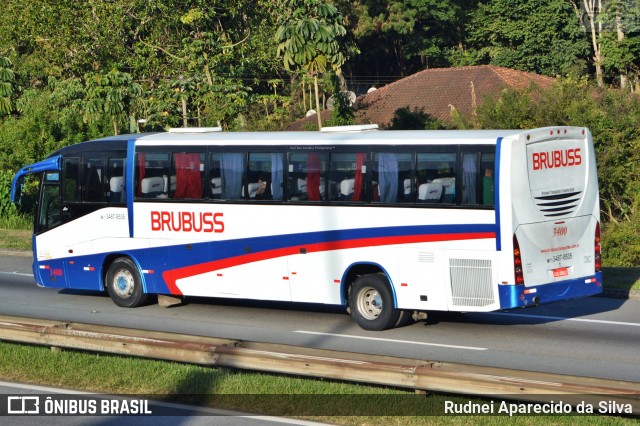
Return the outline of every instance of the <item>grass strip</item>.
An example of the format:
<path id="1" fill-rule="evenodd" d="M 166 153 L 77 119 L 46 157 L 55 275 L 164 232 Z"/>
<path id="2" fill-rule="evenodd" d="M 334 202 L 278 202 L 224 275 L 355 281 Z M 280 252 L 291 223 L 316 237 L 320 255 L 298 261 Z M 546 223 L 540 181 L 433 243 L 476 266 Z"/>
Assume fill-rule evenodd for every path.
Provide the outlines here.
<path id="1" fill-rule="evenodd" d="M 471 401 L 478 404 L 491 404 L 491 400 L 439 394 L 417 395 L 413 392 L 389 388 L 369 386 L 335 381 L 212 368 L 180 363 L 70 350 L 53 351 L 47 347 L 0 342 L 0 379 L 7 381 L 53 386 L 103 394 L 126 395 L 143 395 L 150 398 L 190 403 L 217 408 L 283 416 L 298 417 L 307 411 L 310 405 L 328 405 L 314 407 L 311 411 L 324 415 L 304 416 L 305 419 L 343 425 L 414 425 L 437 424 L 460 425 L 482 424 L 501 425 L 636 425 L 638 420 L 623 417 L 595 415 L 541 415 L 537 416 L 521 415 L 511 417 L 507 414 L 487 416 L 435 415 L 401 415 L 397 413 L 442 413 L 446 400 L 461 405 Z M 495 409 L 498 410 L 499 402 L 495 402 Z M 361 415 L 370 412 L 376 415 Z M 360 415 L 345 415 L 356 412 Z"/>
<path id="2" fill-rule="evenodd" d="M 14 250 L 22 250 L 31 251 L 32 247 L 31 245 L 32 231 L 23 229 L 14 229 L 0 228 L 0 248 Z"/>
<path id="3" fill-rule="evenodd" d="M 603 287 L 606 289 L 616 289 L 628 291 L 634 290 L 635 291 L 640 291 L 640 268 L 622 267 L 603 267 Z"/>

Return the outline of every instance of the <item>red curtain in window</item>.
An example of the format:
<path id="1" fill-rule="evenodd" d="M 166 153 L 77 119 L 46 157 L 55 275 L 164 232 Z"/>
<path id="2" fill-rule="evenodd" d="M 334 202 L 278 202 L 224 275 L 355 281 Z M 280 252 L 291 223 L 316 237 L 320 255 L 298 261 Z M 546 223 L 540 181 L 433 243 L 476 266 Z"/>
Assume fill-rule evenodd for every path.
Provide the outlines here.
<path id="1" fill-rule="evenodd" d="M 138 181 L 137 196 L 141 196 L 142 192 L 142 181 L 145 176 L 145 169 L 146 155 L 143 153 L 138 153 Z"/>
<path id="2" fill-rule="evenodd" d="M 321 167 L 319 154 L 315 153 L 309 153 L 307 160 L 307 195 L 309 201 L 321 201 L 320 184 L 320 169 Z"/>
<path id="3" fill-rule="evenodd" d="M 362 201 L 363 183 L 363 175 L 362 171 L 365 161 L 365 153 L 356 153 L 356 167 L 354 183 L 354 192 L 352 196 L 351 201 Z"/>
<path id="4" fill-rule="evenodd" d="M 176 153 L 174 156 L 175 160 L 176 176 L 176 189 L 173 198 L 202 198 L 203 192 L 201 175 L 200 170 L 200 154 L 196 153 Z"/>

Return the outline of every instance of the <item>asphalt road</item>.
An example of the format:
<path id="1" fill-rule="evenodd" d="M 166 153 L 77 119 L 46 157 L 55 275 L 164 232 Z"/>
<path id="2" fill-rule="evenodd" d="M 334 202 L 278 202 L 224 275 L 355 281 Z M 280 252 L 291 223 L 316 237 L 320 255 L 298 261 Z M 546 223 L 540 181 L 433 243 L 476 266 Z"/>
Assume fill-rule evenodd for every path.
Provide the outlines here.
<path id="1" fill-rule="evenodd" d="M 273 303 L 211 299 L 190 299 L 181 306 L 162 308 L 155 304 L 133 309 L 118 308 L 106 295 L 100 293 L 38 288 L 31 274 L 31 258 L 0 255 L 0 314 L 90 323 L 210 336 L 296 345 L 327 349 L 453 362 L 591 377 L 640 382 L 640 301 L 597 297 L 585 298 L 513 311 L 477 314 L 433 313 L 428 320 L 397 329 L 371 333 L 360 329 L 341 308 L 331 306 Z"/>

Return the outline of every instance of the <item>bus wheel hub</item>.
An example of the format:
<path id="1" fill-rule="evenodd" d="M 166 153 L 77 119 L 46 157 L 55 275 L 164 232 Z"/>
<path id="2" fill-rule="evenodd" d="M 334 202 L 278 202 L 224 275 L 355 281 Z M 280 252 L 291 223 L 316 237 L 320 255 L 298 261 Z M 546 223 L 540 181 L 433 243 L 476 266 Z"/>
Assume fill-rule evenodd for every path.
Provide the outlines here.
<path id="1" fill-rule="evenodd" d="M 128 272 L 130 271 L 122 270 L 114 277 L 115 285 L 115 289 L 118 295 L 125 298 L 130 296 L 132 294 L 134 286 L 134 281 L 133 276 Z"/>

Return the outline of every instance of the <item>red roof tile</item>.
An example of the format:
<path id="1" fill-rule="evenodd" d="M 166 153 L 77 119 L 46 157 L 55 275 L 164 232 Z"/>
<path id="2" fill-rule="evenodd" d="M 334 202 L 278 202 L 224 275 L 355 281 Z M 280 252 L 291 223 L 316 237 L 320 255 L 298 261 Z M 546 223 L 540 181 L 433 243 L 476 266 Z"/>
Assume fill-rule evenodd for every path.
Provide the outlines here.
<path id="1" fill-rule="evenodd" d="M 496 96 L 505 88 L 509 87 L 522 90 L 534 84 L 541 88 L 547 88 L 551 86 L 553 78 L 491 65 L 450 68 L 427 69 L 382 87 L 358 98 L 356 118 L 357 123 L 374 123 L 384 126 L 389 125 L 397 108 L 423 109 L 425 113 L 444 121 L 450 121 L 452 107 L 463 116 L 470 117 L 473 109 L 472 91 L 475 91 L 476 101 L 478 105 L 488 96 Z M 315 122 L 315 115 L 298 121 L 290 126 L 289 130 L 304 130 L 309 122 Z M 328 113 L 323 111 L 323 118 L 328 117 Z"/>

